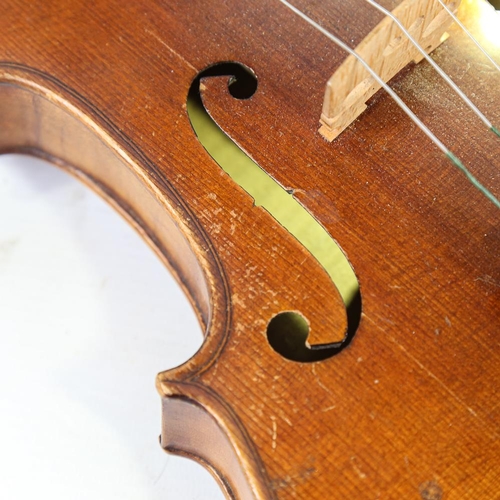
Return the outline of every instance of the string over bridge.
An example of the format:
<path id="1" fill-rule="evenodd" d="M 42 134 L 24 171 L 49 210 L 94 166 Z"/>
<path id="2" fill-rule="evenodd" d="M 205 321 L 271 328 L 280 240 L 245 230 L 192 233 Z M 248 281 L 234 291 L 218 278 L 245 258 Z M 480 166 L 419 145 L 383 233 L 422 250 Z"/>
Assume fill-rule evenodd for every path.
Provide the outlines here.
<path id="1" fill-rule="evenodd" d="M 322 113 L 320 120 L 321 126 L 319 130 L 325 139 L 332 141 L 366 109 L 366 102 L 382 87 L 353 55 L 349 55 L 329 80 L 326 87 Z M 368 34 L 355 50 L 386 83 L 412 61 L 419 63 L 424 57 L 404 34 L 392 18 L 386 17 Z M 446 39 L 446 30 L 454 20 L 438 0 L 404 0 L 392 12 L 425 51 L 429 54 Z M 450 10 L 456 12 L 461 0 L 443 0 Z"/>

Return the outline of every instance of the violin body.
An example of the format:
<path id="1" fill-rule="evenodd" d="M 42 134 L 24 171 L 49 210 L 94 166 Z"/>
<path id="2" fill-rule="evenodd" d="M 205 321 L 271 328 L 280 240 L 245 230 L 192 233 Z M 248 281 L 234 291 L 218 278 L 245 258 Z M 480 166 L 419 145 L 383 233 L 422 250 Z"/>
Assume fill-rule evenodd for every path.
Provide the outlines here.
<path id="1" fill-rule="evenodd" d="M 317 133 L 325 84 L 346 54 L 278 2 L 98 1 L 91 5 L 76 0 L 33 2 L 3 0 L 0 21 L 0 152 L 23 152 L 47 158 L 77 176 L 104 196 L 130 221 L 175 275 L 192 302 L 206 335 L 203 347 L 188 363 L 157 376 L 163 407 L 162 447 L 200 461 L 214 473 L 229 498 L 275 498 L 494 499 L 500 490 L 500 407 L 495 396 L 499 377 L 500 234 L 499 211 L 433 145 L 384 92 L 376 93 L 359 119 L 330 144 Z M 217 165 L 197 139 L 186 111 L 187 94 L 199 72 L 219 62 L 239 62 L 253 71 L 259 84 L 253 97 L 239 101 L 230 95 L 227 76 L 203 79 L 202 102 L 221 129 L 309 211 L 341 247 L 358 278 L 362 305 L 359 324 L 348 346 L 332 357 L 309 363 L 285 359 L 272 348 L 267 337 L 269 322 L 283 311 L 299 312 L 309 323 L 309 344 L 320 345 L 343 342 L 349 318 L 337 287 L 316 259 Z M 500 197 L 500 143 L 424 62 L 405 68 L 391 83 L 411 108 L 496 196 Z M 452 27 L 449 38 L 434 52 L 434 57 L 494 123 L 500 123 L 499 78 L 462 33 Z M 297 1 L 296 5 L 355 46 L 382 18 L 365 4 L 351 1 L 344 4 Z"/>

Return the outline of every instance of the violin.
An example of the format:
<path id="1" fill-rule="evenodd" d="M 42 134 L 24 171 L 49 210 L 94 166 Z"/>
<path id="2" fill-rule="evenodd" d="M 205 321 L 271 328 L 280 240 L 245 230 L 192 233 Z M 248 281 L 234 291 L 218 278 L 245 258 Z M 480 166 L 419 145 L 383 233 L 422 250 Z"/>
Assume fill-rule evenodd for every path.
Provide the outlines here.
<path id="1" fill-rule="evenodd" d="M 104 0 L 88 5 L 72 0 L 31 3 L 6 1 L 0 19 L 0 152 L 22 152 L 45 158 L 71 172 L 109 201 L 135 228 L 169 268 L 189 298 L 205 333 L 204 345 L 187 363 L 159 374 L 156 381 L 162 404 L 161 446 L 169 452 L 191 457 L 210 469 L 228 498 L 248 499 L 323 498 L 493 499 L 498 496 L 500 472 L 499 407 L 495 398 L 499 374 L 500 236 L 498 203 L 500 183 L 498 72 L 462 29 L 443 20 L 445 12 L 433 2 L 407 2 L 399 11 L 414 12 L 408 31 L 424 43 L 432 34 L 432 58 L 468 97 L 464 100 L 378 9 L 365 2 L 293 2 L 304 18 L 283 2 L 120 2 Z M 345 267 L 332 270 L 274 214 L 213 159 L 194 124 L 196 110 L 204 109 L 228 138 L 284 196 L 310 217 Z M 339 74 L 348 54 L 332 37 L 363 53 L 406 104 L 402 107 L 361 64 Z M 464 5 L 475 36 L 482 37 L 473 7 Z M 500 50 L 487 39 L 480 41 L 497 60 Z M 386 1 L 383 6 L 396 13 L 397 2 Z M 349 286 L 338 279 L 345 272 Z"/>

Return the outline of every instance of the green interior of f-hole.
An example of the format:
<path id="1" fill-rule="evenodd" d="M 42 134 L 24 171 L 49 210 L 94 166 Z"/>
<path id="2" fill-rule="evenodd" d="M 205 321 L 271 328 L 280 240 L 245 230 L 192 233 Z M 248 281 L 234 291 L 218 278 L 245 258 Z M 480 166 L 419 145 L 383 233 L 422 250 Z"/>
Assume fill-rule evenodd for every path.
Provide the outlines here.
<path id="1" fill-rule="evenodd" d="M 274 218 L 303 244 L 325 269 L 335 284 L 345 304 L 349 324 L 345 339 L 351 339 L 359 323 L 361 305 L 358 280 L 344 253 L 320 223 L 288 192 L 271 177 L 251 159 L 216 125 L 203 106 L 199 90 L 201 75 L 192 87 L 188 100 L 188 111 L 192 125 L 200 141 L 208 152 L 228 175 L 253 197 L 255 205 L 264 207 Z M 308 324 L 299 313 L 283 312 L 270 319 L 267 332 L 269 342 L 274 349 L 286 358 L 296 361 L 313 361 L 329 357 L 326 349 L 314 354 L 307 344 Z M 221 63 L 201 72 L 207 77 L 223 75 L 229 75 L 236 69 L 236 76 L 228 77 L 229 92 L 236 98 L 247 98 L 248 85 L 252 86 L 252 80 L 246 86 L 238 79 L 238 75 L 244 75 L 245 71 L 235 63 Z M 255 81 L 255 87 L 249 90 L 251 96 L 257 87 Z M 336 352 L 340 351 L 337 343 Z"/>

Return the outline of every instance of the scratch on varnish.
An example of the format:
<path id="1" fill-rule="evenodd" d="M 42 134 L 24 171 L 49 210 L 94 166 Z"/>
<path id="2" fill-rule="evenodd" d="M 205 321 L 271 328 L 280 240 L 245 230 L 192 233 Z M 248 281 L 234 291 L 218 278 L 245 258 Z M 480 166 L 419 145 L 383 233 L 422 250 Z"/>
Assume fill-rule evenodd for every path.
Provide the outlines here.
<path id="1" fill-rule="evenodd" d="M 271 416 L 272 424 L 272 447 L 273 451 L 276 449 L 277 445 L 277 423 L 276 418 L 275 416 Z"/>
<path id="2" fill-rule="evenodd" d="M 328 412 L 336 408 L 336 405 L 331 405 L 333 406 L 330 406 L 321 410 L 323 412 Z"/>
<path id="3" fill-rule="evenodd" d="M 237 293 L 234 293 L 232 297 L 232 300 L 233 304 L 245 309 L 246 308 L 246 304 L 245 300 L 240 298 Z"/>
<path id="4" fill-rule="evenodd" d="M 432 480 L 431 481 L 427 481 L 423 483 L 419 486 L 419 490 L 422 500 L 441 500 L 443 496 L 443 490 L 436 481 Z"/>
<path id="5" fill-rule="evenodd" d="M 453 391 L 440 379 L 423 364 L 406 349 L 397 339 L 392 336 L 387 336 L 387 338 L 397 345 L 402 351 L 430 377 L 434 380 L 463 407 L 473 416 L 482 420 L 479 416 L 474 409 L 469 406 Z M 366 319 L 374 324 L 379 330 L 384 330 L 379 326 L 367 316 L 365 315 Z M 492 436 L 499 437 L 498 432 L 492 432 Z M 491 426 L 486 425 L 487 428 Z M 447 317 L 445 319 L 449 321 Z"/>
<path id="6" fill-rule="evenodd" d="M 186 60 L 183 56 L 173 49 L 155 33 L 152 31 L 146 28 L 144 32 L 152 36 L 166 48 L 175 56 L 181 60 L 188 66 L 192 69 L 197 72 L 198 70 L 190 63 Z"/>
<path id="7" fill-rule="evenodd" d="M 352 466 L 354 470 L 361 480 L 362 479 L 366 479 L 367 475 L 360 469 L 356 463 L 356 457 L 354 456 L 353 455 L 350 459 Z"/>
<path id="8" fill-rule="evenodd" d="M 485 283 L 488 284 L 492 285 L 496 287 L 500 287 L 500 283 L 496 282 L 492 277 L 488 275 L 486 275 L 476 278 L 476 281 L 480 281 Z"/>
<path id="9" fill-rule="evenodd" d="M 315 377 L 317 384 L 324 390 L 329 394 L 332 394 L 329 388 L 324 385 L 321 381 L 319 377 L 316 372 L 314 363 L 313 365 L 312 363 L 311 368 L 313 373 Z"/>

